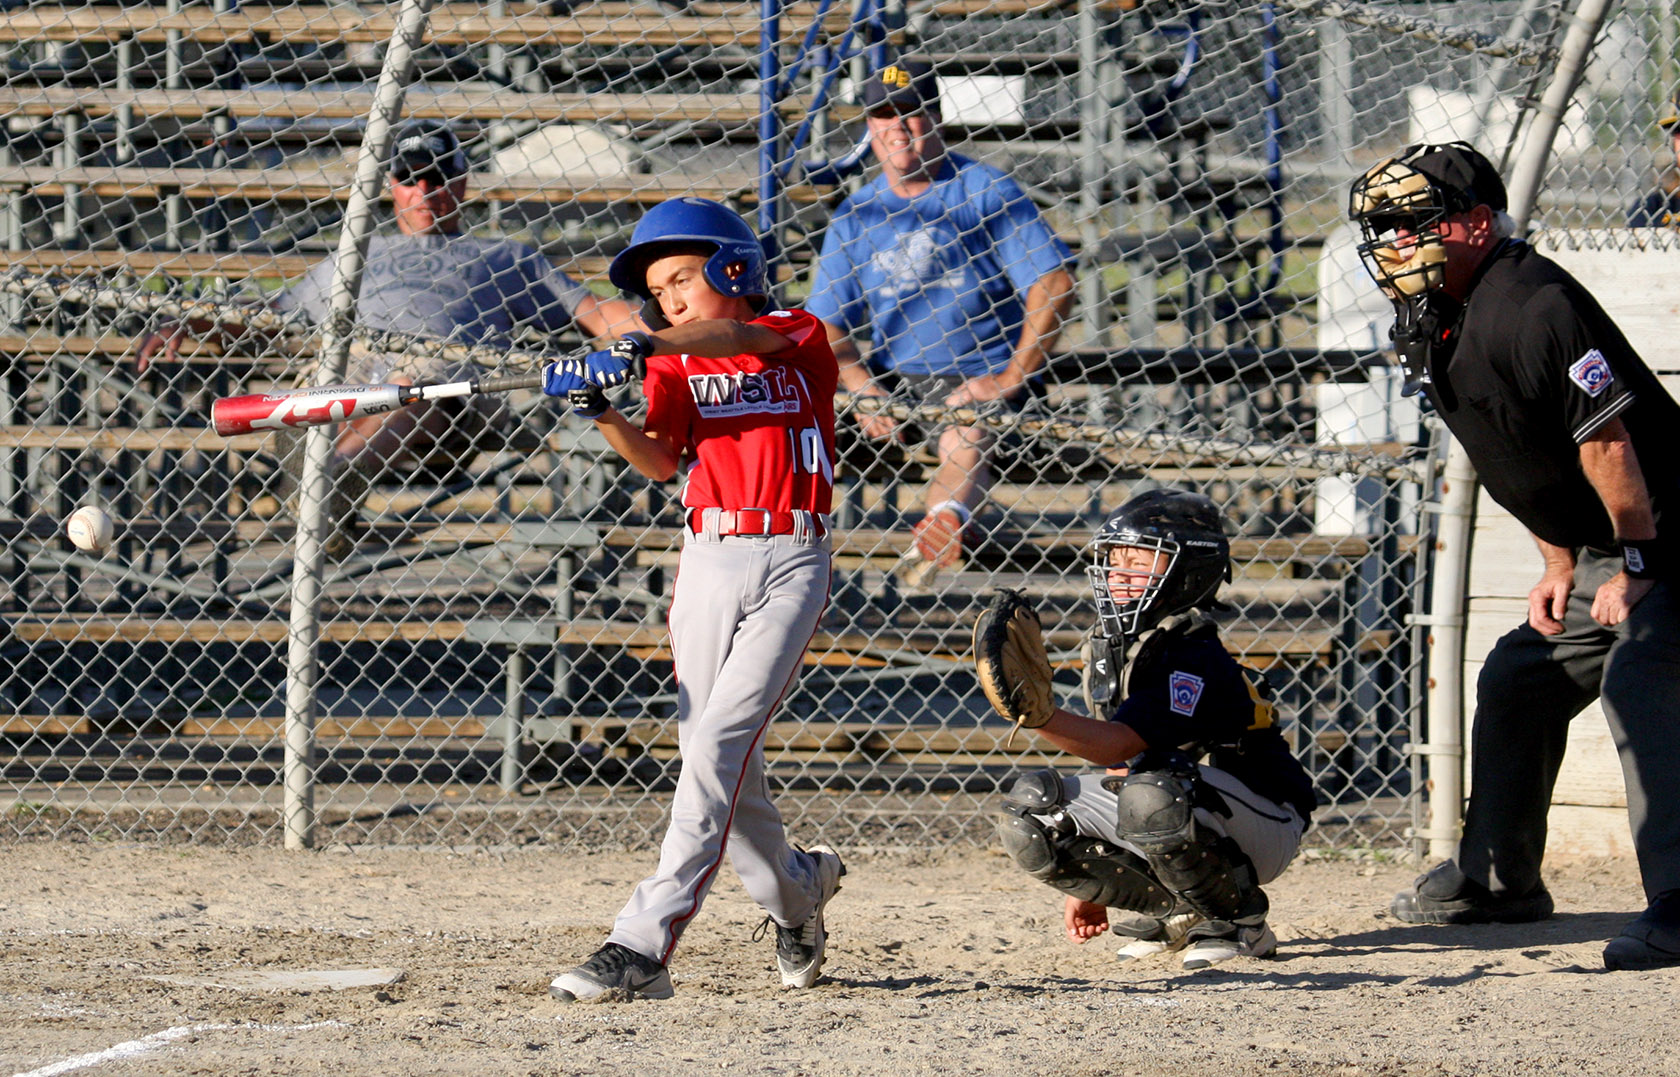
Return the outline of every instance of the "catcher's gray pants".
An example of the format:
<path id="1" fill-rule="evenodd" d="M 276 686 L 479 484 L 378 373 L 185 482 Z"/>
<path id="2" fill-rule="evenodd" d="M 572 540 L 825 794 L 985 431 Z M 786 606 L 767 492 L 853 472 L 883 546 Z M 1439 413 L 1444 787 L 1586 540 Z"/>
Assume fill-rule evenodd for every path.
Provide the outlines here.
<path id="1" fill-rule="evenodd" d="M 1200 779 L 1219 792 L 1232 813 L 1228 816 L 1199 806 L 1194 812 L 1197 823 L 1216 834 L 1231 838 L 1253 863 L 1258 883 L 1263 884 L 1279 877 L 1297 853 L 1306 824 L 1293 806 L 1280 805 L 1251 791 L 1247 786 L 1227 772 L 1208 766 L 1199 766 Z M 1117 834 L 1117 796 L 1101 786 L 1104 771 L 1061 776 L 1068 801 L 1065 811 L 1081 836 L 1104 839 L 1143 858 L 1143 851 Z"/>
<path id="2" fill-rule="evenodd" d="M 1569 721 L 1599 697 L 1623 765 L 1630 822 L 1647 897 L 1680 887 L 1680 605 L 1673 585 L 1659 581 L 1622 624 L 1608 629 L 1590 618 L 1595 590 L 1621 569 L 1621 559 L 1581 552 L 1561 634 L 1547 637 L 1524 623 L 1495 644 L 1478 679 L 1478 702 L 1472 730 L 1472 785 L 1458 863 L 1466 877 L 1499 893 L 1524 894 L 1539 884 L 1551 796 L 1565 749 Z"/>
<path id="3" fill-rule="evenodd" d="M 764 773 L 762 740 L 773 713 L 800 670 L 806 649 L 828 601 L 831 565 L 828 539 L 803 536 L 715 537 L 686 532 L 669 621 L 678 691 L 678 730 L 681 767 L 657 870 L 640 884 L 620 913 L 609 940 L 665 963 L 709 891 L 726 850 L 749 895 L 782 926 L 797 926 L 810 916 L 818 896 L 814 860 L 789 846 Z"/>

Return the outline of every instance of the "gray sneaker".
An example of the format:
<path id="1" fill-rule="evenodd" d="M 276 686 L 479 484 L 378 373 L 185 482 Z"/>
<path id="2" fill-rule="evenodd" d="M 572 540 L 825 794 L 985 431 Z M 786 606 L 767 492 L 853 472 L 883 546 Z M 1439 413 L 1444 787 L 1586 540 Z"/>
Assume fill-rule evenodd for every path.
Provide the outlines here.
<path id="1" fill-rule="evenodd" d="M 1190 941 L 1183 955 L 1183 968 L 1193 971 L 1204 969 L 1241 957 L 1267 958 L 1275 955 L 1277 943 L 1276 936 L 1265 921 L 1249 926 L 1220 921 L 1207 921 L 1189 930 Z"/>
<path id="2" fill-rule="evenodd" d="M 555 978 L 550 985 L 550 996 L 562 1002 L 631 1001 L 637 999 L 667 999 L 675 993 L 667 969 L 652 959 L 619 944 L 608 942 L 576 968 Z"/>
<path id="3" fill-rule="evenodd" d="M 1205 919 L 1194 911 L 1174 912 L 1165 918 L 1139 916 L 1135 922 L 1116 922 L 1111 926 L 1117 938 L 1128 938 L 1127 942 L 1118 947 L 1116 955 L 1120 961 L 1132 960 L 1182 948 L 1186 945 L 1188 932 Z"/>
<path id="4" fill-rule="evenodd" d="M 805 851 L 814 859 L 819 890 L 817 902 L 812 912 L 802 924 L 791 928 L 775 925 L 777 961 L 784 987 L 808 988 L 817 983 L 825 957 L 827 937 L 824 920 L 825 906 L 840 888 L 839 879 L 847 872 L 836 851 L 825 845 L 816 845 Z"/>

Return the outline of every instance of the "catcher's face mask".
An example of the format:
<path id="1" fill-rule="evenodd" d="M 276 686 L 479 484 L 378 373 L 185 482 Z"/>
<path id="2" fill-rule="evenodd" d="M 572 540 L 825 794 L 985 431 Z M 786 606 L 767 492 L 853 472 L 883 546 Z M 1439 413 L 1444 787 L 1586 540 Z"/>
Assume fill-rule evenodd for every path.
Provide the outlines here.
<path id="1" fill-rule="evenodd" d="M 1393 300 L 1402 300 L 1443 286 L 1448 255 L 1442 231 L 1448 215 L 1470 208 L 1454 204 L 1462 200 L 1401 158 L 1384 160 L 1355 181 L 1350 192 L 1349 216 L 1360 228 L 1363 236 L 1358 248 L 1363 263 L 1381 289 Z"/>
<path id="2" fill-rule="evenodd" d="M 1087 570 L 1096 600 L 1105 635 L 1133 637 L 1154 624 L 1160 617 L 1145 618 L 1158 606 L 1180 552 L 1179 544 L 1168 538 L 1133 533 L 1122 537 L 1122 541 L 1099 543 L 1094 548 L 1093 562 Z"/>

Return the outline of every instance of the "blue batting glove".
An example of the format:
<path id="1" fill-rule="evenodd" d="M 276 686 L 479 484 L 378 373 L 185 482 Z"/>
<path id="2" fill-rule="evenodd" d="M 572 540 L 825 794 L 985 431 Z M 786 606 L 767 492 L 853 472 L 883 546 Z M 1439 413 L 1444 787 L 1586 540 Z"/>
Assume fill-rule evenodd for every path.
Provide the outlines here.
<path id="1" fill-rule="evenodd" d="M 613 349 L 606 349 L 588 354 L 583 361 L 586 373 L 586 380 L 591 384 L 604 388 L 616 387 L 623 384 L 629 379 L 631 367 L 630 361 L 621 356 Z"/>
<path id="2" fill-rule="evenodd" d="M 543 392 L 547 395 L 559 397 L 567 397 L 574 391 L 584 388 L 588 383 L 583 364 L 574 359 L 549 363 L 543 367 Z"/>
<path id="3" fill-rule="evenodd" d="M 631 332 L 622 336 L 607 350 L 591 354 L 585 360 L 590 382 L 605 388 L 623 384 L 633 372 L 639 373 L 645 369 L 645 361 L 652 353 L 653 349 L 651 340 L 647 333 Z"/>

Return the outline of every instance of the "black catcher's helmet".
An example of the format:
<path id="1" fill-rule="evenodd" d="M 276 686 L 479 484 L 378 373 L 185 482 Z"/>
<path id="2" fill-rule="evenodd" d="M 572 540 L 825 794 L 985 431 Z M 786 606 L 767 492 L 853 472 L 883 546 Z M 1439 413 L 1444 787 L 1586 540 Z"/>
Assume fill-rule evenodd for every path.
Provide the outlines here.
<path id="1" fill-rule="evenodd" d="M 1220 584 L 1230 579 L 1230 549 L 1216 505 L 1204 495 L 1162 487 L 1139 495 L 1122 506 L 1098 531 L 1092 542 L 1093 561 L 1087 570 L 1094 591 L 1104 636 L 1134 638 L 1173 614 L 1212 605 Z M 1110 586 L 1110 551 L 1116 547 L 1137 547 L 1166 554 L 1165 564 L 1118 596 Z"/>

